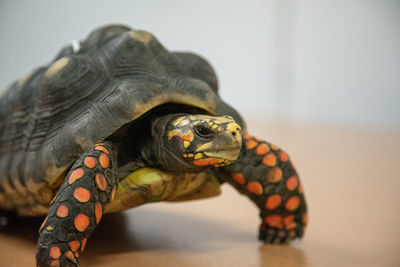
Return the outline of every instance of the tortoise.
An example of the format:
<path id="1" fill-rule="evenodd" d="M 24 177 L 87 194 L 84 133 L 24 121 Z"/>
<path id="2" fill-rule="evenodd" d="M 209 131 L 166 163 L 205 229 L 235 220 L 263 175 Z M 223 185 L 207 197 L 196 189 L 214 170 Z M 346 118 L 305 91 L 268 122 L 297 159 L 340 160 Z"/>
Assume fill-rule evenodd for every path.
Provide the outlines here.
<path id="1" fill-rule="evenodd" d="M 307 222 L 306 205 L 301 184 L 295 169 L 286 152 L 277 146 L 248 134 L 244 121 L 238 112 L 222 100 L 218 93 L 218 82 L 214 70 L 205 59 L 193 53 L 169 52 L 151 33 L 121 25 L 106 25 L 91 32 L 85 40 L 66 45 L 48 66 L 38 68 L 22 78 L 3 91 L 0 97 L 0 211 L 4 215 L 14 211 L 18 216 L 47 216 L 39 230 L 36 256 L 37 266 L 79 266 L 78 256 L 83 252 L 88 238 L 105 213 L 122 211 L 147 203 L 162 201 L 184 201 L 220 195 L 220 184 L 227 182 L 255 203 L 260 210 L 261 223 L 258 238 L 265 243 L 285 243 L 303 236 Z"/>

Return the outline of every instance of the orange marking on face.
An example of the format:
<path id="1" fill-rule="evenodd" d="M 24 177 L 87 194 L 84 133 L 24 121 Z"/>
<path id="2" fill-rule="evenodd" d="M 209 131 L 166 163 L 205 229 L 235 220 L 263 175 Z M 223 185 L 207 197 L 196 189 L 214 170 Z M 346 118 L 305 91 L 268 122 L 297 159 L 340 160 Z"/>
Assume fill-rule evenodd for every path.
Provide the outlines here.
<path id="1" fill-rule="evenodd" d="M 103 169 L 108 168 L 109 164 L 109 157 L 107 155 L 103 154 L 101 154 L 99 158 L 99 160 L 100 164 Z"/>
<path id="2" fill-rule="evenodd" d="M 99 151 L 101 151 L 109 155 L 111 153 L 103 146 L 95 146 L 95 149 Z"/>
<path id="3" fill-rule="evenodd" d="M 56 259 L 60 258 L 61 254 L 61 251 L 59 247 L 55 246 L 51 248 L 50 251 L 50 256 L 51 258 Z"/>
<path id="4" fill-rule="evenodd" d="M 76 263 L 76 260 L 74 255 L 72 251 L 68 250 L 70 251 L 65 252 L 64 255 L 66 258 L 75 263 Z"/>
<path id="5" fill-rule="evenodd" d="M 284 151 L 282 150 L 280 155 L 280 159 L 282 162 L 286 162 L 290 159 L 289 158 L 288 154 Z"/>
<path id="6" fill-rule="evenodd" d="M 258 145 L 256 149 L 256 154 L 261 155 L 262 155 L 266 154 L 269 150 L 269 148 L 267 144 L 263 143 L 263 144 Z"/>
<path id="7" fill-rule="evenodd" d="M 104 146 L 104 142 L 98 142 L 97 141 L 96 146 Z"/>
<path id="8" fill-rule="evenodd" d="M 279 215 L 270 215 L 265 218 L 265 222 L 270 226 L 272 227 L 276 227 L 281 228 L 283 225 L 282 221 L 282 217 Z"/>
<path id="9" fill-rule="evenodd" d="M 298 192 L 301 193 L 303 193 L 303 188 L 301 184 L 300 184 L 298 188 Z"/>
<path id="10" fill-rule="evenodd" d="M 81 247 L 81 252 L 83 252 L 87 242 L 87 238 L 85 238 L 82 240 Z"/>
<path id="11" fill-rule="evenodd" d="M 57 210 L 56 215 L 61 218 L 67 217 L 69 212 L 68 207 L 65 205 L 60 205 Z"/>
<path id="12" fill-rule="evenodd" d="M 296 188 L 298 184 L 298 180 L 297 176 L 291 176 L 291 177 L 287 179 L 286 183 L 286 187 L 291 191 L 295 189 Z"/>
<path id="13" fill-rule="evenodd" d="M 261 195 L 263 193 L 263 189 L 262 185 L 258 182 L 254 181 L 247 183 L 247 190 L 253 194 L 257 195 Z"/>
<path id="14" fill-rule="evenodd" d="M 283 222 L 284 220 L 285 228 L 288 230 L 294 229 L 296 227 L 296 223 L 294 221 L 294 215 L 289 215 L 285 217 L 284 216 Z"/>
<path id="15" fill-rule="evenodd" d="M 60 265 L 60 260 L 52 260 L 50 264 L 51 267 L 61 266 Z"/>
<path id="16" fill-rule="evenodd" d="M 68 243 L 70 248 L 71 248 L 71 250 L 75 253 L 77 252 L 80 246 L 80 242 L 76 240 L 74 241 L 72 241 Z"/>
<path id="17" fill-rule="evenodd" d="M 104 175 L 100 173 L 97 173 L 95 177 L 96 182 L 97 186 L 101 191 L 105 191 L 107 188 L 108 184 L 106 179 Z"/>
<path id="18" fill-rule="evenodd" d="M 267 175 L 267 180 L 272 183 L 276 183 L 280 181 L 282 178 L 282 170 L 279 168 L 274 168 L 270 170 Z"/>
<path id="19" fill-rule="evenodd" d="M 84 165 L 91 169 L 92 169 L 96 166 L 96 162 L 94 157 L 86 156 L 88 157 L 85 157 L 84 161 Z"/>
<path id="20" fill-rule="evenodd" d="M 233 174 L 232 175 L 233 179 L 238 183 L 242 185 L 246 182 L 245 181 L 243 174 L 239 173 L 235 173 Z"/>
<path id="21" fill-rule="evenodd" d="M 303 213 L 302 220 L 303 224 L 307 224 L 308 220 L 308 216 L 306 212 L 304 215 Z"/>
<path id="22" fill-rule="evenodd" d="M 298 196 L 293 196 L 291 197 L 286 201 L 285 208 L 290 211 L 296 210 L 298 207 L 300 203 L 300 200 Z"/>
<path id="23" fill-rule="evenodd" d="M 111 193 L 110 201 L 108 202 L 112 202 L 115 197 L 117 190 L 117 186 L 114 186 L 114 187 Z"/>
<path id="24" fill-rule="evenodd" d="M 39 233 L 41 233 L 46 223 L 47 223 L 48 217 L 46 216 L 45 220 L 44 220 L 39 229 Z"/>
<path id="25" fill-rule="evenodd" d="M 244 134 L 243 136 L 245 140 L 249 140 L 249 139 L 253 138 L 253 136 L 249 134 Z"/>
<path id="26" fill-rule="evenodd" d="M 168 138 L 169 140 L 173 138 L 172 137 L 176 136 L 182 140 L 191 142 L 193 140 L 194 136 L 193 132 L 190 130 L 186 133 L 182 133 L 181 131 L 177 130 L 173 130 L 168 133 Z"/>
<path id="27" fill-rule="evenodd" d="M 85 188 L 81 187 L 78 187 L 78 188 L 74 190 L 73 195 L 75 199 L 82 203 L 89 201 L 90 197 L 91 196 L 90 191 Z"/>
<path id="28" fill-rule="evenodd" d="M 95 207 L 95 213 L 96 223 L 97 225 L 100 221 L 102 217 L 102 206 L 100 202 L 96 202 Z"/>
<path id="29" fill-rule="evenodd" d="M 81 232 L 85 231 L 86 229 L 89 225 L 90 221 L 87 215 L 81 213 L 77 215 L 74 220 L 74 225 L 77 230 Z"/>
<path id="30" fill-rule="evenodd" d="M 268 153 L 267 155 L 263 157 L 262 162 L 265 165 L 269 167 L 271 167 L 275 166 L 276 162 L 276 158 L 275 154 L 271 153 Z"/>
<path id="31" fill-rule="evenodd" d="M 84 174 L 84 170 L 82 168 L 78 168 L 71 172 L 70 176 L 69 177 L 68 183 L 71 184 L 75 182 L 77 180 L 81 178 Z"/>
<path id="32" fill-rule="evenodd" d="M 271 210 L 276 209 L 280 204 L 282 200 L 280 195 L 276 194 L 269 196 L 265 204 L 266 209 Z"/>
<path id="33" fill-rule="evenodd" d="M 280 149 L 280 147 L 274 144 L 271 144 L 271 148 L 274 150 L 276 150 L 276 151 Z"/>
<path id="34" fill-rule="evenodd" d="M 204 166 L 213 165 L 217 163 L 217 159 L 215 158 L 207 158 L 203 159 L 198 159 L 193 161 L 193 163 L 197 166 Z"/>
<path id="35" fill-rule="evenodd" d="M 251 140 L 246 141 L 246 148 L 248 149 L 252 149 L 256 147 L 258 143 L 254 140 L 251 139 Z"/>

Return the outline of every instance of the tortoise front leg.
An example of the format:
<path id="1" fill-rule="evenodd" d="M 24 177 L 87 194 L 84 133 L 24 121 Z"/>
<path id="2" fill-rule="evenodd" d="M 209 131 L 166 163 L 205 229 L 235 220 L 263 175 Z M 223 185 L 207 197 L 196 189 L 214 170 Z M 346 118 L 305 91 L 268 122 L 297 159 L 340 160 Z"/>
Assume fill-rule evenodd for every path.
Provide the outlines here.
<path id="1" fill-rule="evenodd" d="M 84 249 L 87 239 L 101 219 L 105 206 L 109 202 L 113 199 L 117 188 L 116 176 L 116 156 L 112 144 L 108 143 L 99 143 L 80 157 L 71 168 L 64 182 L 60 188 L 39 231 L 40 235 L 38 240 L 36 257 L 37 265 L 41 267 L 50 266 L 79 266 L 78 258 L 80 254 Z"/>
<path id="2" fill-rule="evenodd" d="M 238 159 L 234 164 L 222 167 L 222 179 L 229 182 L 240 192 L 248 196 L 259 208 L 262 221 L 259 233 L 259 239 L 267 243 L 282 243 L 302 236 L 304 232 L 307 220 L 306 205 L 301 184 L 298 176 L 292 163 L 291 162 L 287 153 L 278 147 L 265 141 L 247 134 L 243 136 L 243 148 Z"/>

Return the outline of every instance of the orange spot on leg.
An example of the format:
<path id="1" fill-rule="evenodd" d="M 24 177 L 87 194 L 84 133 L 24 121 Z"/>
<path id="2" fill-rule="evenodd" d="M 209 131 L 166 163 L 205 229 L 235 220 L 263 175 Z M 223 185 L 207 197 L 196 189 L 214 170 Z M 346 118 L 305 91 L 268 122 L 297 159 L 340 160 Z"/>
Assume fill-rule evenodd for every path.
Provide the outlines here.
<path id="1" fill-rule="evenodd" d="M 256 154 L 261 155 L 262 155 L 266 154 L 269 150 L 269 148 L 267 144 L 263 143 L 263 144 L 258 145 L 256 149 Z"/>
<path id="2" fill-rule="evenodd" d="M 91 169 L 92 169 L 96 166 L 96 162 L 94 157 L 93 157 L 87 156 L 89 157 L 85 157 L 84 161 L 84 165 Z"/>
<path id="3" fill-rule="evenodd" d="M 267 175 L 267 180 L 272 183 L 276 183 L 280 181 L 282 178 L 282 170 L 279 168 L 274 168 L 269 171 Z"/>
<path id="4" fill-rule="evenodd" d="M 60 266 L 60 261 L 58 260 L 52 260 L 50 266 L 53 267 Z"/>
<path id="5" fill-rule="evenodd" d="M 103 154 L 101 154 L 99 158 L 99 160 L 100 164 L 103 169 L 108 168 L 109 164 L 109 157 L 107 155 Z"/>
<path id="6" fill-rule="evenodd" d="M 69 177 L 68 183 L 71 184 L 75 182 L 75 181 L 79 179 L 83 176 L 84 172 L 82 168 L 78 168 L 78 169 L 73 170 Z"/>
<path id="7" fill-rule="evenodd" d="M 78 252 L 78 250 L 80 246 L 80 242 L 76 240 L 74 241 L 72 241 L 68 243 L 69 245 L 69 246 L 74 253 Z"/>
<path id="8" fill-rule="evenodd" d="M 249 139 L 253 138 L 253 136 L 249 134 L 244 134 L 243 136 L 245 140 L 249 140 Z"/>
<path id="9" fill-rule="evenodd" d="M 64 255 L 66 258 L 75 263 L 77 262 L 74 255 L 72 251 L 68 250 L 70 251 L 65 252 Z"/>
<path id="10" fill-rule="evenodd" d="M 81 232 L 85 231 L 87 227 L 88 227 L 90 222 L 88 216 L 84 214 L 81 213 L 77 215 L 74 220 L 74 225 L 77 230 Z"/>
<path id="11" fill-rule="evenodd" d="M 97 225 L 100 221 L 102 217 L 102 206 L 100 202 L 96 202 L 95 207 L 95 213 L 96 223 Z"/>
<path id="12" fill-rule="evenodd" d="M 60 205 L 57 210 L 56 215 L 61 218 L 67 217 L 69 212 L 68 207 L 65 205 Z"/>
<path id="13" fill-rule="evenodd" d="M 303 213 L 302 220 L 303 224 L 307 224 L 308 220 L 308 217 L 306 213 L 304 215 Z"/>
<path id="14" fill-rule="evenodd" d="M 50 257 L 54 259 L 58 259 L 61 255 L 61 251 L 59 247 L 55 246 L 51 248 L 50 251 Z"/>
<path id="15" fill-rule="evenodd" d="M 117 190 L 117 186 L 115 185 L 111 193 L 110 201 L 108 202 L 112 202 L 114 200 Z"/>
<path id="16" fill-rule="evenodd" d="M 245 181 L 243 174 L 239 173 L 234 173 L 232 176 L 234 180 L 238 183 L 242 185 L 246 182 Z"/>
<path id="17" fill-rule="evenodd" d="M 258 143 L 254 140 L 250 140 L 246 141 L 246 148 L 248 149 L 252 149 L 256 147 Z"/>
<path id="18" fill-rule="evenodd" d="M 280 159 L 283 163 L 284 162 L 288 161 L 289 157 L 287 153 L 286 152 L 282 150 L 280 155 Z"/>
<path id="19" fill-rule="evenodd" d="M 294 229 L 296 227 L 296 223 L 294 221 L 294 215 L 289 215 L 285 217 L 284 216 L 283 222 L 284 220 L 284 224 L 286 228 L 286 229 L 291 230 L 289 229 Z"/>
<path id="20" fill-rule="evenodd" d="M 46 216 L 45 220 L 44 220 L 39 229 L 39 233 L 41 233 L 46 223 L 47 223 L 48 217 Z"/>
<path id="21" fill-rule="evenodd" d="M 265 221 L 269 226 L 273 227 L 277 227 L 279 228 L 283 226 L 282 221 L 282 217 L 278 215 L 270 215 L 265 218 Z"/>
<path id="22" fill-rule="evenodd" d="M 87 242 L 87 238 L 84 238 L 82 241 L 81 248 L 81 252 L 83 252 Z"/>
<path id="23" fill-rule="evenodd" d="M 280 195 L 275 194 L 270 196 L 269 196 L 267 200 L 265 205 L 266 209 L 271 210 L 276 209 L 280 204 L 282 200 Z"/>
<path id="24" fill-rule="evenodd" d="M 73 193 L 74 198 L 79 201 L 79 202 L 84 203 L 88 201 L 89 201 L 91 195 L 89 190 L 85 188 L 81 187 L 78 187 Z"/>
<path id="25" fill-rule="evenodd" d="M 97 175 L 96 173 L 96 178 L 95 178 L 97 186 L 100 190 L 105 191 L 108 185 L 107 181 L 104 175 L 99 173 Z"/>
<path id="26" fill-rule="evenodd" d="M 291 191 L 295 189 L 296 188 L 298 184 L 298 180 L 297 176 L 291 176 L 291 177 L 287 179 L 286 183 L 286 187 Z"/>
<path id="27" fill-rule="evenodd" d="M 300 200 L 298 196 L 293 196 L 291 197 L 286 201 L 285 208 L 290 211 L 296 210 L 298 207 L 300 203 Z"/>
<path id="28" fill-rule="evenodd" d="M 261 184 L 258 182 L 254 181 L 247 183 L 247 189 L 250 193 L 258 195 L 261 195 L 263 193 L 263 189 Z"/>
<path id="29" fill-rule="evenodd" d="M 109 155 L 111 153 L 103 146 L 95 146 L 95 149 L 99 151 L 101 151 Z"/>
<path id="30" fill-rule="evenodd" d="M 267 155 L 263 157 L 262 162 L 265 165 L 269 167 L 271 167 L 275 166 L 276 162 L 276 158 L 275 154 L 271 153 L 268 153 Z"/>

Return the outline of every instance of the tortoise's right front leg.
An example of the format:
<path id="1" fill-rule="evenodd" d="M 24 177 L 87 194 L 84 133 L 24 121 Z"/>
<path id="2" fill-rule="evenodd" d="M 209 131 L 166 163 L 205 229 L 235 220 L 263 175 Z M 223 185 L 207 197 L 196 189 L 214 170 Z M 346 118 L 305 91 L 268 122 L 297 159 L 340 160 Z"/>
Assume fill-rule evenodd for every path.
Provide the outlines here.
<path id="1" fill-rule="evenodd" d="M 84 249 L 87 239 L 101 219 L 106 204 L 112 200 L 115 194 L 117 187 L 115 151 L 111 143 L 106 142 L 97 144 L 91 149 L 82 155 L 75 163 L 70 170 L 51 206 L 48 215 L 39 230 L 40 234 L 37 246 L 36 261 L 38 266 L 42 267 L 49 266 L 79 266 L 78 258 L 80 253 Z"/>

